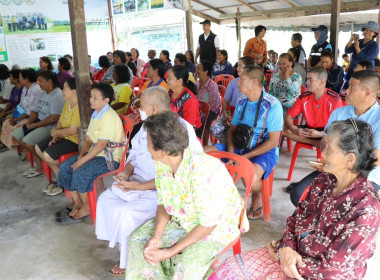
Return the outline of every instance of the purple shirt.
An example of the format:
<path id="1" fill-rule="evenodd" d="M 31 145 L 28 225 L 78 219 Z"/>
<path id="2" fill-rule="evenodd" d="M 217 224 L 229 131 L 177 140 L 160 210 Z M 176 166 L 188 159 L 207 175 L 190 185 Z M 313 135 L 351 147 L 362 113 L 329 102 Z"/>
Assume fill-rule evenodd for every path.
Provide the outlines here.
<path id="1" fill-rule="evenodd" d="M 23 87 L 21 87 L 18 89 L 15 87 L 13 87 L 9 101 L 12 105 L 11 109 L 17 108 L 15 107 L 20 103 L 22 91 L 23 91 Z"/>
<path id="2" fill-rule="evenodd" d="M 70 70 L 68 70 L 68 71 L 64 73 L 60 72 L 57 75 L 61 90 L 62 89 L 63 89 L 64 84 L 69 78 L 73 77 L 73 76 Z"/>

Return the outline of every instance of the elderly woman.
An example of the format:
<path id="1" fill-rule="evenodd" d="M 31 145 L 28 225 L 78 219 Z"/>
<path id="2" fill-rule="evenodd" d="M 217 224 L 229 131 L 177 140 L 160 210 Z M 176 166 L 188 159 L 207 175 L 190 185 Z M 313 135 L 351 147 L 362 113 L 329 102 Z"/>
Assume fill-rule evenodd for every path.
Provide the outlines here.
<path id="1" fill-rule="evenodd" d="M 328 128 L 323 139 L 323 160 L 321 160 L 323 171 L 312 183 L 305 200 L 299 203 L 293 215 L 288 218 L 282 240 L 270 242 L 267 247 L 249 252 L 242 255 L 243 261 L 250 263 L 249 272 L 251 279 L 336 279 L 363 279 L 366 271 L 366 262 L 373 255 L 376 243 L 375 237 L 380 225 L 380 207 L 379 198 L 373 186 L 367 179 L 367 175 L 374 167 L 376 160 L 374 156 L 374 137 L 370 125 L 361 120 L 350 119 L 343 121 L 336 121 Z M 210 279 L 240 279 L 237 263 L 233 257 L 226 260 Z"/>
<path id="2" fill-rule="evenodd" d="M 299 74 L 294 72 L 293 67 L 294 60 L 292 56 L 287 53 L 282 53 L 279 58 L 278 67 L 280 71 L 272 76 L 271 81 L 270 79 L 269 93 L 278 98 L 282 105 L 284 114 L 291 108 L 301 93 L 301 87 L 303 83 L 302 76 Z"/>
<path id="3" fill-rule="evenodd" d="M 266 27 L 261 25 L 259 25 L 255 27 L 255 37 L 248 40 L 246 43 L 243 54 L 245 56 L 249 56 L 253 58 L 258 64 L 264 63 L 265 64 L 266 63 L 268 59 L 266 42 L 263 39 L 266 33 Z"/>
<path id="4" fill-rule="evenodd" d="M 101 81 L 102 82 L 111 84 L 114 81 L 112 81 L 114 69 L 115 65 L 119 65 L 123 64 L 127 66 L 128 68 L 129 74 L 130 80 L 129 78 L 128 84 L 131 85 L 133 81 L 133 75 L 132 70 L 128 67 L 127 62 L 126 53 L 120 50 L 117 50 L 113 52 L 113 64 L 104 75 Z"/>
<path id="5" fill-rule="evenodd" d="M 132 62 L 136 65 L 137 71 L 136 75 L 140 77 L 141 75 L 142 70 L 143 72 L 143 66 L 144 68 L 145 61 L 140 58 L 139 57 L 139 53 L 138 49 L 134 48 L 132 48 L 130 52 L 131 52 L 132 56 Z"/>
<path id="6" fill-rule="evenodd" d="M 224 248 L 239 235 L 238 223 L 243 201 L 235 186 L 229 173 L 220 161 L 205 154 L 193 151 L 188 146 L 189 139 L 187 131 L 181 124 L 177 115 L 172 112 L 166 112 L 149 117 L 144 123 L 148 136 L 148 149 L 151 154 L 156 166 L 156 184 L 158 199 L 156 218 L 147 222 L 134 231 L 130 238 L 129 260 L 126 271 L 126 279 L 204 279 L 213 261 Z M 245 218 L 245 229 L 248 224 Z"/>
<path id="7" fill-rule="evenodd" d="M 234 70 L 232 65 L 231 64 L 228 60 L 228 54 L 226 50 L 219 50 L 217 54 L 217 62 L 213 65 L 213 69 L 211 74 L 212 78 L 214 78 L 219 75 L 224 74 L 234 75 Z"/>
<path id="8" fill-rule="evenodd" d="M 352 53 L 352 58 L 347 72 L 346 79 L 348 81 L 353 73 L 358 61 L 364 60 L 368 61 L 372 63 L 373 69 L 375 66 L 374 60 L 379 52 L 379 46 L 375 39 L 378 36 L 379 24 L 373 21 L 369 21 L 362 29 L 364 38 L 359 40 L 359 35 L 353 33 L 350 39 L 345 48 L 345 53 L 349 54 Z"/>

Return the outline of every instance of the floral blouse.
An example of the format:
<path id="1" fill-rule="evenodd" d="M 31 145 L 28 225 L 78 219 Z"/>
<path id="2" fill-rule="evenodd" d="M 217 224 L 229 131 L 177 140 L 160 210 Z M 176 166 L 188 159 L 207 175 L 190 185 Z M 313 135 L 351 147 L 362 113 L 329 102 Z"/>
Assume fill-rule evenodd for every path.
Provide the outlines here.
<path id="1" fill-rule="evenodd" d="M 19 104 L 25 111 L 27 115 L 31 115 L 31 111 L 35 110 L 36 105 L 42 93 L 42 91 L 37 83 L 33 83 L 28 90 L 25 86 L 23 89 L 20 102 Z"/>
<path id="2" fill-rule="evenodd" d="M 210 104 L 210 111 L 211 111 L 218 115 L 220 113 L 221 109 L 221 99 L 219 91 L 218 86 L 210 77 L 206 82 L 203 87 L 200 88 L 200 84 L 199 79 L 195 84 L 196 86 L 198 91 L 196 96 L 198 100 L 201 100 L 206 102 Z"/>
<path id="3" fill-rule="evenodd" d="M 188 232 L 189 232 L 199 225 L 208 227 L 217 225 L 210 235 L 205 239 L 216 241 L 221 243 L 227 245 L 238 237 L 239 233 L 239 221 L 244 201 L 240 195 L 229 173 L 223 163 L 219 160 L 203 153 L 192 151 L 189 148 L 184 151 L 183 159 L 175 175 L 172 175 L 172 171 L 170 167 L 158 161 L 155 162 L 156 172 L 155 179 L 158 196 L 158 204 L 164 206 L 168 214 Z M 243 233 L 249 230 L 249 224 L 245 215 L 244 220 L 241 230 Z"/>
<path id="4" fill-rule="evenodd" d="M 269 93 L 278 98 L 282 105 L 285 112 L 294 105 L 295 102 L 301 93 L 301 87 L 303 83 L 301 74 L 295 73 L 289 78 L 283 81 L 279 76 L 279 73 L 275 73 L 270 80 Z"/>
<path id="5" fill-rule="evenodd" d="M 376 234 L 380 225 L 380 208 L 379 197 L 371 183 L 366 178 L 359 176 L 356 181 L 341 193 L 333 194 L 333 190 L 336 184 L 336 178 L 331 173 L 321 173 L 313 182 L 305 200 L 299 203 L 293 215 L 288 218 L 287 223 L 281 243 L 277 246 L 276 251 L 283 247 L 290 247 L 299 253 L 307 266 L 298 268 L 299 273 L 305 277 L 315 279 L 363 279 L 366 271 L 366 262 L 374 253 L 376 242 Z"/>

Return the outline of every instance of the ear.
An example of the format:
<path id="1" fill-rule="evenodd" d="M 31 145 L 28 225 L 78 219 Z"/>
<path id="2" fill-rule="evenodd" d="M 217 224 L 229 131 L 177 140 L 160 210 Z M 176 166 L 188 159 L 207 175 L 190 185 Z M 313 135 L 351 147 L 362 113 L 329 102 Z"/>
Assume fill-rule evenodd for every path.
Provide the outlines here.
<path id="1" fill-rule="evenodd" d="M 346 156 L 346 160 L 347 168 L 350 170 L 354 169 L 355 164 L 357 160 L 357 158 L 355 154 L 353 153 L 348 153 Z"/>

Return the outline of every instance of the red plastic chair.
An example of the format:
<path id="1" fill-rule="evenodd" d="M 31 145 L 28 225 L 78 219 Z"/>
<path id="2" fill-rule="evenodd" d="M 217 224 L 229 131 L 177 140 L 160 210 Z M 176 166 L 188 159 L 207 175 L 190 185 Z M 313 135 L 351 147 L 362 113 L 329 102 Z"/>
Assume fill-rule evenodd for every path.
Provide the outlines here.
<path id="1" fill-rule="evenodd" d="M 93 185 L 93 190 L 89 192 L 88 193 L 88 198 L 91 216 L 92 223 L 95 224 L 96 218 L 97 195 L 97 185 L 100 179 L 103 180 L 104 177 L 117 174 L 123 170 L 125 166 L 126 156 L 127 153 L 130 140 L 130 136 L 132 132 L 133 128 L 133 120 L 126 116 L 120 115 L 120 117 L 123 123 L 123 125 L 125 136 L 126 145 L 123 153 L 122 158 L 119 164 L 119 168 L 116 170 L 108 172 L 96 178 Z"/>
<path id="2" fill-rule="evenodd" d="M 26 149 L 24 149 L 26 153 L 26 156 L 28 160 L 29 161 L 32 168 L 34 167 L 34 161 L 33 154 L 31 153 Z"/>
<path id="3" fill-rule="evenodd" d="M 296 144 L 294 148 L 294 152 L 293 153 L 291 162 L 288 174 L 288 176 L 287 180 L 290 181 L 291 181 L 292 175 L 297 157 L 300 149 L 303 148 L 311 150 L 317 151 L 317 159 L 322 158 L 321 152 L 320 148 L 312 145 L 298 142 L 296 142 Z"/>
<path id="4" fill-rule="evenodd" d="M 201 100 L 197 100 L 199 101 L 199 113 L 202 120 L 202 116 L 204 116 L 203 119 L 204 121 L 202 123 L 203 127 L 201 140 L 203 141 L 203 138 L 206 125 L 210 110 L 210 105 L 206 102 Z"/>
<path id="5" fill-rule="evenodd" d="M 221 99 L 221 103 L 223 102 L 226 91 L 226 87 L 222 85 L 218 85 L 218 89 L 220 94 Z"/>
<path id="6" fill-rule="evenodd" d="M 142 87 L 146 81 L 150 81 L 149 80 L 148 78 L 139 77 L 135 77 L 133 80 L 131 87 L 134 92 L 134 93 L 136 97 L 139 93 Z M 137 90 L 134 88 L 138 88 L 138 90 Z"/>
<path id="7" fill-rule="evenodd" d="M 147 69 L 144 69 L 142 73 L 141 72 L 141 77 L 145 78 L 147 73 Z"/>
<path id="8" fill-rule="evenodd" d="M 167 71 L 164 76 L 165 80 L 169 79 L 168 78 L 168 71 Z"/>
<path id="9" fill-rule="evenodd" d="M 307 196 L 309 192 L 310 186 L 308 186 L 304 191 L 299 201 L 300 202 L 306 199 Z"/>
<path id="10" fill-rule="evenodd" d="M 53 182 L 52 181 L 52 170 L 48 164 L 44 161 L 41 159 L 42 166 L 43 172 L 45 176 L 48 180 L 49 183 Z"/>
<path id="11" fill-rule="evenodd" d="M 72 153 L 68 153 L 63 155 L 59 157 L 59 163 L 61 164 L 66 160 L 79 153 L 80 152 L 70 152 Z M 71 195 L 69 191 L 64 188 L 64 191 L 67 198 L 71 198 Z M 73 203 L 74 205 L 74 200 Z"/>
<path id="12" fill-rule="evenodd" d="M 239 226 L 240 230 L 245 214 L 246 216 L 246 208 L 248 200 L 250 196 L 250 192 L 252 183 L 254 178 L 254 167 L 252 163 L 247 159 L 239 155 L 227 152 L 219 151 L 214 151 L 207 153 L 211 156 L 215 157 L 219 159 L 230 160 L 230 159 L 238 163 L 237 165 L 225 165 L 231 176 L 235 184 L 241 178 L 245 183 L 246 189 L 244 201 L 244 206 L 241 213 L 240 217 Z M 240 235 L 232 242 L 221 252 L 212 265 L 211 267 L 213 270 L 218 263 L 221 256 L 230 249 L 232 248 L 235 255 L 241 253 L 241 239 Z"/>
<path id="13" fill-rule="evenodd" d="M 220 84 L 227 88 L 229 82 L 233 80 L 235 76 L 226 74 L 222 74 L 220 75 L 219 75 L 214 78 L 214 82 L 219 85 Z"/>

